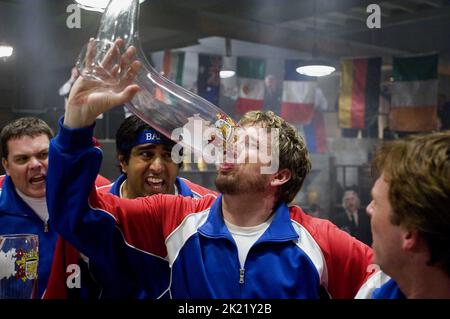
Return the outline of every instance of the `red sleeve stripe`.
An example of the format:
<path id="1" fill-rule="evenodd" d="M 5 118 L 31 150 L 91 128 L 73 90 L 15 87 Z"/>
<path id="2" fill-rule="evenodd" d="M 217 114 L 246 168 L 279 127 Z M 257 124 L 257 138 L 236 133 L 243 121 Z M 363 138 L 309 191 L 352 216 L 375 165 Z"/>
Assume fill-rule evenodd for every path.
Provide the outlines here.
<path id="1" fill-rule="evenodd" d="M 120 233 L 122 237 L 124 242 L 128 247 L 136 250 L 145 254 L 161 259 L 167 261 L 167 259 L 161 256 L 151 253 L 151 252 L 140 249 L 134 246 L 127 241 L 124 234 L 118 224 L 117 219 L 113 214 L 101 208 L 93 207 L 95 206 L 91 204 L 91 198 L 89 198 L 88 203 L 89 207 L 93 210 L 96 210 L 104 213 L 108 215 L 112 218 L 114 219 L 116 225 L 115 226 Z"/>

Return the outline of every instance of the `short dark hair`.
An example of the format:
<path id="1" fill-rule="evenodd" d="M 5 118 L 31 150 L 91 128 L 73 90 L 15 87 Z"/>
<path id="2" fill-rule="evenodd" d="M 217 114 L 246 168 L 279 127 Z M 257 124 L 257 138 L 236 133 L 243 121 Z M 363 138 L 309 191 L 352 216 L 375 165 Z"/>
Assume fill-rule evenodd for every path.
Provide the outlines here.
<path id="1" fill-rule="evenodd" d="M 401 225 L 409 230 L 417 230 L 424 237 L 430 252 L 429 265 L 437 264 L 450 276 L 450 215 L 449 211 L 450 203 L 450 131 L 430 134 L 413 136 L 383 144 L 378 150 L 372 164 L 373 174 L 377 177 L 383 175 L 389 186 L 388 198 L 392 208 L 391 221 L 393 225 Z"/>
<path id="2" fill-rule="evenodd" d="M 8 141 L 26 136 L 35 137 L 39 135 L 44 134 L 48 136 L 49 140 L 53 137 L 53 132 L 46 122 L 38 118 L 32 117 L 23 117 L 9 123 L 2 129 L 0 134 L 1 144 L 1 158 L 7 159 L 9 151 L 8 150 Z"/>
<path id="3" fill-rule="evenodd" d="M 145 122 L 135 115 L 131 115 L 124 120 L 120 126 L 116 133 L 116 148 L 117 154 L 123 156 L 123 160 L 128 163 L 130 156 L 132 148 L 130 145 L 133 145 L 136 140 L 141 133 L 146 130 L 155 130 L 150 125 Z M 171 147 L 176 143 L 174 142 L 170 147 Z"/>

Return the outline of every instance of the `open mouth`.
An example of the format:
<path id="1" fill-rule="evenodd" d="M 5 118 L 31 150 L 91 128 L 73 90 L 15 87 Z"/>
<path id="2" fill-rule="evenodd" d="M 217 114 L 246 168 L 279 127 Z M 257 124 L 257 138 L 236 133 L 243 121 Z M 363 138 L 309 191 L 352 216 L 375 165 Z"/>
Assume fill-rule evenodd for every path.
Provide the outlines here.
<path id="1" fill-rule="evenodd" d="M 154 193 L 161 193 L 164 191 L 166 183 L 165 182 L 162 178 L 152 177 L 148 177 L 145 182 L 151 189 Z"/>
<path id="2" fill-rule="evenodd" d="M 37 175 L 35 176 L 34 176 L 29 179 L 29 183 L 33 185 L 39 185 L 46 182 L 45 181 L 46 176 L 44 175 Z"/>

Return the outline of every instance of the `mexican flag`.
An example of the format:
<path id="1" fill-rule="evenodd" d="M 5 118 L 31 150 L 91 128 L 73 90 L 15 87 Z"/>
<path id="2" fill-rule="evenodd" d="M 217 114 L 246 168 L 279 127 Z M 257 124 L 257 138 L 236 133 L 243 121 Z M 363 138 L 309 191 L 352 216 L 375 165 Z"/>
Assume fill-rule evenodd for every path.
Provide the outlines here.
<path id="1" fill-rule="evenodd" d="M 395 131 L 416 132 L 423 132 L 435 130 L 437 126 L 437 103 L 438 81 L 438 54 L 433 55 L 406 57 L 397 57 L 393 58 L 393 82 L 391 101 L 391 108 L 389 116 L 389 125 L 390 129 Z"/>
<path id="2" fill-rule="evenodd" d="M 261 110 L 263 105 L 264 97 L 264 88 L 265 66 L 265 60 L 261 59 L 238 57 L 237 60 L 237 72 L 239 92 L 236 108 L 236 113 L 241 115 L 250 110 Z"/>
<path id="3" fill-rule="evenodd" d="M 339 98 L 339 127 L 349 129 L 364 129 L 377 124 L 377 117 L 379 105 L 381 67 L 382 59 L 378 58 L 368 58 L 346 59 L 341 61 L 341 88 Z"/>
<path id="4" fill-rule="evenodd" d="M 299 64 L 300 61 L 296 60 L 287 60 L 285 63 L 285 74 L 283 84 L 283 90 L 281 106 L 281 117 L 293 124 L 309 124 L 313 118 L 317 83 L 316 78 L 303 75 L 296 72 L 296 68 Z"/>

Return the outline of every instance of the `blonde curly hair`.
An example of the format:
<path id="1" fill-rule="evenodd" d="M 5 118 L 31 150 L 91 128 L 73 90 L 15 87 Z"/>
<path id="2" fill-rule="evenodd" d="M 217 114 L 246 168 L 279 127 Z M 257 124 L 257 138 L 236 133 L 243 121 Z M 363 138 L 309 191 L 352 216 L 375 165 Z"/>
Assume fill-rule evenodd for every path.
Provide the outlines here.
<path id="1" fill-rule="evenodd" d="M 265 112 L 261 111 L 248 111 L 241 119 L 239 123 L 241 126 L 258 124 L 265 128 L 275 128 L 279 130 L 279 169 L 288 169 L 292 175 L 289 181 L 281 186 L 279 194 L 279 200 L 288 204 L 293 200 L 301 188 L 306 176 L 311 171 L 311 163 L 308 151 L 304 139 L 300 136 L 295 128 L 273 112 L 269 111 Z"/>

